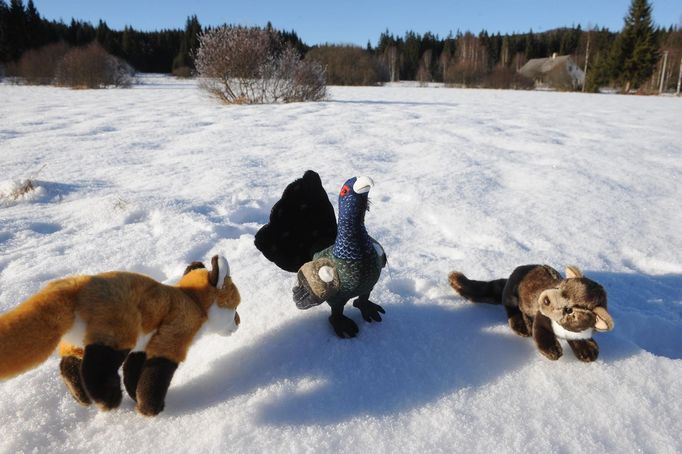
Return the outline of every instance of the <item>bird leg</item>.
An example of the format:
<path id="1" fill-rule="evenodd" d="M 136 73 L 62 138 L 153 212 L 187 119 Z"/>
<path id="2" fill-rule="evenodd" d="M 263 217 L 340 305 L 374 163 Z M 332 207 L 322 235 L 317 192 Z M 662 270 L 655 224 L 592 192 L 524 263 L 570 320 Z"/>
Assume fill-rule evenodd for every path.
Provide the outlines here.
<path id="1" fill-rule="evenodd" d="M 369 301 L 369 294 L 364 294 L 366 295 L 361 295 L 353 302 L 353 306 L 359 309 L 364 320 L 368 322 L 376 321 L 378 322 L 383 321 L 380 314 L 385 314 L 385 310 L 379 305 Z"/>
<path id="2" fill-rule="evenodd" d="M 332 313 L 329 318 L 329 321 L 338 337 L 343 338 L 349 337 L 351 338 L 356 336 L 359 330 L 356 323 L 351 319 L 343 315 L 344 304 L 330 304 L 332 308 Z"/>

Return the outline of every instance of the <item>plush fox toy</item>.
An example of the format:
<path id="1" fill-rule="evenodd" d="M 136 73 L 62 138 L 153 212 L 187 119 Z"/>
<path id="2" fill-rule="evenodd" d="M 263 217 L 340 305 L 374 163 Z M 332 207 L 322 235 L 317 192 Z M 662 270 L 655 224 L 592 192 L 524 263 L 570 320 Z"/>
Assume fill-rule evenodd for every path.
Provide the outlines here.
<path id="1" fill-rule="evenodd" d="M 611 331 L 615 325 L 607 309 L 607 296 L 603 286 L 585 277 L 577 267 L 569 265 L 566 269 L 566 278 L 562 279 L 558 271 L 546 265 L 525 265 L 516 268 L 508 278 L 489 281 L 478 281 L 469 279 L 460 272 L 449 273 L 449 282 L 454 290 L 468 300 L 478 303 L 502 304 L 506 310 L 510 327 L 516 333 L 525 337 L 532 336 L 539 351 L 549 359 L 556 360 L 564 354 L 558 339 L 565 339 L 579 361 L 590 362 L 596 360 L 599 353 L 599 346 L 592 337 L 593 331 Z"/>
<path id="2" fill-rule="evenodd" d="M 230 276 L 228 262 L 220 256 L 213 256 L 210 272 L 199 262 L 194 262 L 186 268 L 184 275 L 176 286 L 167 286 L 143 275 L 126 272 L 111 272 L 90 276 L 74 276 L 54 281 L 14 309 L 0 316 L 0 380 L 12 377 L 39 365 L 59 346 L 61 375 L 74 398 L 83 405 L 94 403 L 103 410 L 115 409 L 122 400 L 121 382 L 117 369 L 123 364 L 124 385 L 128 393 L 137 403 L 136 410 L 151 417 L 163 411 L 166 393 L 178 364 L 185 359 L 190 345 L 200 331 L 228 335 L 236 330 L 240 322 L 236 309 L 240 301 L 240 295 Z"/>

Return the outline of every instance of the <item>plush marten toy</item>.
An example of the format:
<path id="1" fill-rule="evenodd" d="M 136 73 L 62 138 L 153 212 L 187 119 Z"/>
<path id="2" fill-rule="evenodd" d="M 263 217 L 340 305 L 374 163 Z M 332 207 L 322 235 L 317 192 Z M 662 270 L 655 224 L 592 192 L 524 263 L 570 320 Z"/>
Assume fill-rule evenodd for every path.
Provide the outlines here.
<path id="1" fill-rule="evenodd" d="M 61 374 L 70 392 L 80 404 L 89 405 L 93 402 L 103 410 L 115 409 L 122 400 L 121 382 L 117 369 L 123 364 L 124 385 L 129 395 L 137 402 L 136 408 L 142 415 L 154 416 L 163 410 L 166 393 L 178 364 L 185 359 L 190 345 L 199 332 L 215 332 L 227 336 L 236 330 L 240 322 L 236 309 L 240 301 L 240 295 L 230 276 L 228 263 L 224 258 L 214 255 L 210 272 L 199 262 L 194 262 L 186 268 L 184 275 L 176 286 L 164 285 L 144 275 L 126 272 L 111 272 L 90 276 L 74 276 L 54 281 L 17 307 L 0 316 L 0 379 L 12 377 L 36 366 L 46 360 L 59 344 Z"/>
<path id="2" fill-rule="evenodd" d="M 601 285 L 585 277 L 577 267 L 572 266 L 566 267 L 566 276 L 564 280 L 557 271 L 546 265 L 527 265 L 516 268 L 508 279 L 501 279 L 490 281 L 477 281 L 468 279 L 465 275 L 459 272 L 449 273 L 449 282 L 455 291 L 470 301 L 505 305 L 509 324 L 513 331 L 522 336 L 532 336 L 540 352 L 552 361 L 562 357 L 562 348 L 557 338 L 566 340 L 578 359 L 587 362 L 596 360 L 599 353 L 599 346 L 592 337 L 593 331 L 609 331 L 613 329 L 614 323 L 607 310 L 607 297 L 605 291 Z"/>

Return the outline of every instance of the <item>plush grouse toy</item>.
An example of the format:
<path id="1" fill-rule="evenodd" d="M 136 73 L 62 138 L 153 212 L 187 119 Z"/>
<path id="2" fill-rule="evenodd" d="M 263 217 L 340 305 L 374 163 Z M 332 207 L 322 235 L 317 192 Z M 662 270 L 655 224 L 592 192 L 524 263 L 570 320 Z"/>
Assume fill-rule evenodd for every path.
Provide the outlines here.
<path id="1" fill-rule="evenodd" d="M 255 238 L 255 245 L 268 259 L 286 271 L 297 272 L 298 283 L 293 290 L 293 298 L 299 309 L 307 309 L 326 301 L 331 307 L 332 313 L 329 320 L 338 337 L 354 337 L 359 331 L 354 321 L 343 315 L 344 305 L 352 298 L 357 298 L 352 305 L 360 310 L 363 318 L 367 322 L 380 321 L 383 308 L 369 300 L 370 293 L 380 276 L 381 270 L 386 264 L 386 256 L 381 245 L 367 233 L 364 223 L 365 213 L 368 209 L 368 193 L 374 182 L 368 177 L 355 177 L 346 181 L 339 194 L 339 221 L 337 225 L 333 210 L 318 174 L 309 170 L 285 189 L 281 199 L 272 208 L 270 222 L 260 229 Z"/>

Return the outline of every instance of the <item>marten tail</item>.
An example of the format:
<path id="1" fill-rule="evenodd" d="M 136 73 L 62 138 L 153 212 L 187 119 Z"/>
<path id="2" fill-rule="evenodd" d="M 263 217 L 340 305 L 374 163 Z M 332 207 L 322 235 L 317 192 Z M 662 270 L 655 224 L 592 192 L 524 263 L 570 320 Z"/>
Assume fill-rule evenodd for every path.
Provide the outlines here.
<path id="1" fill-rule="evenodd" d="M 459 272 L 451 272 L 448 277 L 451 287 L 459 294 L 470 301 L 478 303 L 502 304 L 502 295 L 507 279 L 499 279 L 491 281 L 484 281 L 470 280 L 463 274 Z"/>
<path id="2" fill-rule="evenodd" d="M 73 286 L 66 281 L 57 281 L 25 301 L 17 307 L 4 314 L 0 314 L 0 379 L 9 378 L 35 367 L 45 361 L 56 348 L 62 336 L 72 327 L 74 320 L 75 297 Z"/>

